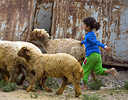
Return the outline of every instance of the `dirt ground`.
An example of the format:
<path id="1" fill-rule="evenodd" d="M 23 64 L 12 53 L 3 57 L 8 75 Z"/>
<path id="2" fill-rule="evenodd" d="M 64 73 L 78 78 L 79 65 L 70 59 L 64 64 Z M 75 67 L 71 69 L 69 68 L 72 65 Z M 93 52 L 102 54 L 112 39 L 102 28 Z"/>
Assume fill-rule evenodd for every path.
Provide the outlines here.
<path id="1" fill-rule="evenodd" d="M 128 90 L 111 90 L 113 89 L 105 90 L 89 90 L 83 91 L 82 89 L 82 95 L 81 93 L 80 97 L 76 98 L 74 95 L 75 91 L 74 93 L 74 89 L 68 88 L 66 88 L 66 89 L 62 95 L 57 95 L 55 94 L 57 90 L 58 89 L 52 89 L 52 92 L 50 93 L 43 91 L 31 92 L 27 92 L 24 90 L 20 88 L 22 87 L 18 87 L 15 91 L 9 92 L 4 92 L 0 91 L 0 100 L 82 100 L 84 94 L 91 95 L 89 96 L 93 95 L 97 95 L 104 100 L 128 100 Z"/>

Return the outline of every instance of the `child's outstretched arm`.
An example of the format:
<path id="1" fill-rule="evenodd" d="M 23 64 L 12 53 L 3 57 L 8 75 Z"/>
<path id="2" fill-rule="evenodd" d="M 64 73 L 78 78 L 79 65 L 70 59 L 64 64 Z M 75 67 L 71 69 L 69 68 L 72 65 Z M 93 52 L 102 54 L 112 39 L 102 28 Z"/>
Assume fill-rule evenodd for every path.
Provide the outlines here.
<path id="1" fill-rule="evenodd" d="M 99 41 L 97 41 L 96 39 L 95 44 L 101 47 L 107 51 L 108 53 L 110 50 L 110 48 L 106 45 L 105 45 Z"/>
<path id="2" fill-rule="evenodd" d="M 93 35 L 89 37 L 88 40 L 93 44 L 95 44 L 101 47 L 107 51 L 107 52 L 110 51 L 110 48 L 102 43 L 96 39 L 95 35 Z"/>

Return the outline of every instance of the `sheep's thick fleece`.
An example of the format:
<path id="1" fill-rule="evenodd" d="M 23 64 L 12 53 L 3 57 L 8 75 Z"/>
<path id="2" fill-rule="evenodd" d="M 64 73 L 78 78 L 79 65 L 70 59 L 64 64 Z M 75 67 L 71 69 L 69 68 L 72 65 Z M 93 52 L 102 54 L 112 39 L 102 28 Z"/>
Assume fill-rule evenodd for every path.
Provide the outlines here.
<path id="1" fill-rule="evenodd" d="M 39 79 L 43 78 L 43 80 L 46 80 L 47 77 L 51 77 L 62 78 L 63 80 L 63 82 L 60 88 L 57 92 L 57 94 L 62 94 L 65 88 L 68 83 L 67 79 L 68 80 L 74 85 L 75 91 L 75 96 L 79 96 L 81 93 L 80 85 L 80 81 L 83 77 L 84 75 L 83 70 L 80 64 L 74 57 L 70 55 L 65 53 L 49 54 L 36 54 L 34 53 L 30 50 L 24 47 L 18 53 L 18 55 L 25 58 L 30 57 L 31 59 L 31 61 L 27 60 L 31 66 L 33 66 L 35 74 L 35 76 L 27 89 L 27 91 L 30 91 L 32 87 Z M 45 91 L 49 91 L 47 87 L 46 87 L 44 83 L 43 82 L 43 87 L 47 90 Z"/>
<path id="2" fill-rule="evenodd" d="M 77 39 L 67 38 L 69 39 L 63 38 L 50 40 L 49 37 L 48 33 L 43 29 L 34 29 L 34 30 L 30 35 L 30 39 L 33 40 L 38 40 L 47 54 L 63 53 L 66 53 L 71 55 L 75 57 L 79 62 L 80 62 L 81 66 L 85 58 L 85 49 L 84 45 L 80 45 L 80 41 L 76 40 Z"/>
<path id="3" fill-rule="evenodd" d="M 30 63 L 31 65 L 36 67 L 37 69 L 35 70 L 39 70 L 36 72 L 40 71 L 44 71 L 45 73 L 43 77 L 45 77 L 45 75 L 48 77 L 54 77 L 61 78 L 65 76 L 68 77 L 68 75 L 73 74 L 74 74 L 74 77 L 78 80 L 80 80 L 83 76 L 83 70 L 81 66 L 77 60 L 72 56 L 64 53 L 60 53 L 56 54 L 44 54 L 35 56 L 35 53 L 33 57 L 31 55 L 31 60 L 32 58 L 35 59 L 31 61 L 34 61 Z"/>

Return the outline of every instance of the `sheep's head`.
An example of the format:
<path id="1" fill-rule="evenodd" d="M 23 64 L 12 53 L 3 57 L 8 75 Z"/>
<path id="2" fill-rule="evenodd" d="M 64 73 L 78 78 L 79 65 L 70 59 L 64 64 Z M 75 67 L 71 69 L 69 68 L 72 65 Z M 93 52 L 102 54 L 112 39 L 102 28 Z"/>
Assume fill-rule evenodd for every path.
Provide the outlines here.
<path id="1" fill-rule="evenodd" d="M 30 55 L 30 50 L 27 49 L 27 47 L 22 47 L 18 52 L 17 54 L 19 54 L 17 55 L 26 59 L 28 62 L 31 58 L 30 57 L 31 53 Z"/>
<path id="2" fill-rule="evenodd" d="M 33 39 L 34 41 L 37 40 L 43 40 L 41 39 L 45 40 L 43 39 L 49 39 L 50 37 L 48 33 L 46 33 L 48 32 L 43 29 L 35 29 L 31 32 L 30 37 L 31 42 Z"/>

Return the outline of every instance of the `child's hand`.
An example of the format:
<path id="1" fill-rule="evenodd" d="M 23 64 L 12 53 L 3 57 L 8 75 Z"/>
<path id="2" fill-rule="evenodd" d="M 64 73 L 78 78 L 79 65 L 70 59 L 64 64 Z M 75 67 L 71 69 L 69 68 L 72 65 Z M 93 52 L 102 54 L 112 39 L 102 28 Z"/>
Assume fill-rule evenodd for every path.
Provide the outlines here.
<path id="1" fill-rule="evenodd" d="M 107 45 L 104 49 L 108 52 L 110 51 L 110 49 Z"/>
<path id="2" fill-rule="evenodd" d="M 82 45 L 81 40 L 79 44 Z"/>

